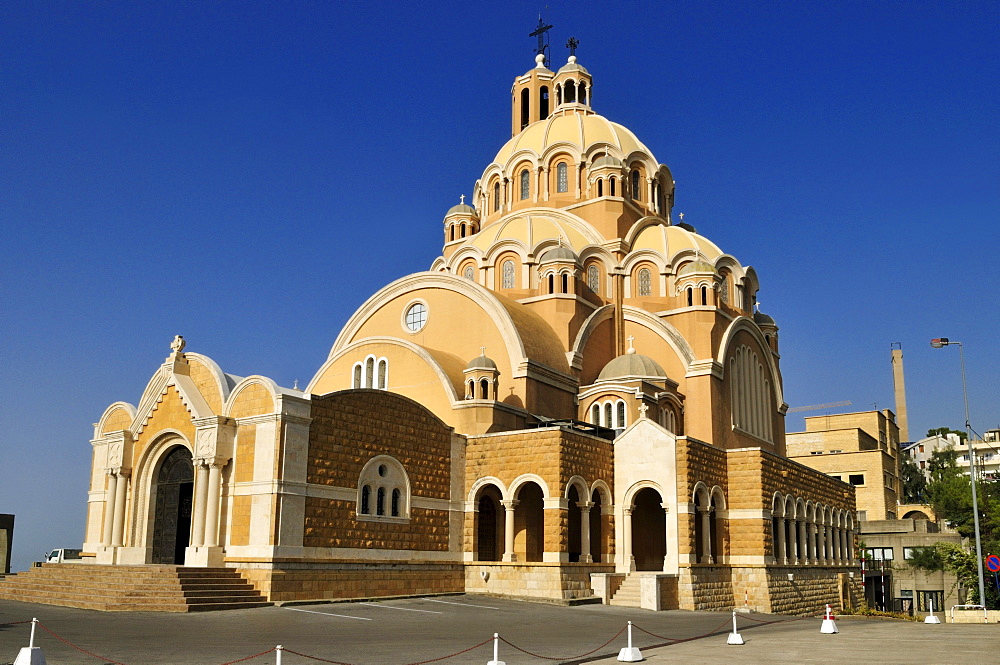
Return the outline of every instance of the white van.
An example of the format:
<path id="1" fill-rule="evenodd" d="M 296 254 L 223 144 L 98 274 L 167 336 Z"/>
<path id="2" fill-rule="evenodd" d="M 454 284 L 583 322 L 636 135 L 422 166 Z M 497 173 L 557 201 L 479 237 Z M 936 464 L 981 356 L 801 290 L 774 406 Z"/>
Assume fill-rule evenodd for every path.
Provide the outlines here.
<path id="1" fill-rule="evenodd" d="M 53 550 L 45 555 L 45 563 L 51 563 L 82 562 L 82 549 L 59 548 Z"/>

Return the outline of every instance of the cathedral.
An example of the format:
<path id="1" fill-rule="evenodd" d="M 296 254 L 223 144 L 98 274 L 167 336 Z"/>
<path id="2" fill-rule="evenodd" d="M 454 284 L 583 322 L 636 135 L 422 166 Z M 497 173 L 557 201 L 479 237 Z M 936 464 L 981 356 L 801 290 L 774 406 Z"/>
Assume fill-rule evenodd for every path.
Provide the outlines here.
<path id="1" fill-rule="evenodd" d="M 657 609 L 728 609 L 745 605 L 763 612 L 805 612 L 843 601 L 854 585 L 855 494 L 851 486 L 787 459 L 777 324 L 756 308 L 757 274 L 672 213 L 675 185 L 671 172 L 632 131 L 594 112 L 592 75 L 572 56 L 555 72 L 539 54 L 532 69 L 514 79 L 511 91 L 511 136 L 473 185 L 471 198 L 450 208 L 442 220 L 442 251 L 425 272 L 402 276 L 369 297 L 344 325 L 305 390 L 283 387 L 264 376 L 235 377 L 177 337 L 137 403 L 111 403 L 95 426 L 84 552 L 105 565 L 165 564 L 234 568 L 272 602 L 468 592 L 573 602 L 587 599 Z"/>

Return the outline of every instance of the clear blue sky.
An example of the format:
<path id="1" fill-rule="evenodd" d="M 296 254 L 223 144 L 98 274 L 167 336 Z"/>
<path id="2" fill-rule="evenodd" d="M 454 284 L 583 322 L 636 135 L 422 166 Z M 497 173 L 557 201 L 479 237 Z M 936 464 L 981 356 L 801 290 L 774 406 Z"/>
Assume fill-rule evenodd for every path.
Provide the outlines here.
<path id="1" fill-rule="evenodd" d="M 92 424 L 114 400 L 136 403 L 176 333 L 235 375 L 264 374 L 284 385 L 305 384 L 323 362 L 343 322 L 368 295 L 404 274 L 428 268 L 441 249 L 443 215 L 472 185 L 509 135 L 509 91 L 513 78 L 532 67 L 537 3 L 71 2 L 32 1 L 0 5 L 0 335 L 0 512 L 16 513 L 14 568 L 23 568 L 49 548 L 82 543 Z M 931 350 L 930 337 L 946 336 L 965 342 L 973 427 L 979 431 L 1000 424 L 997 342 L 1000 232 L 1000 5 L 995 2 L 577 2 L 547 1 L 555 65 L 565 63 L 567 37 L 579 38 L 578 60 L 594 75 L 596 111 L 631 128 L 678 180 L 676 213 L 760 275 L 762 308 L 779 322 L 786 399 L 792 406 L 851 400 L 856 410 L 893 407 L 889 343 L 903 343 L 912 434 L 963 423 L 958 349 Z M 802 418 L 788 418 L 788 431 L 801 429 Z"/>

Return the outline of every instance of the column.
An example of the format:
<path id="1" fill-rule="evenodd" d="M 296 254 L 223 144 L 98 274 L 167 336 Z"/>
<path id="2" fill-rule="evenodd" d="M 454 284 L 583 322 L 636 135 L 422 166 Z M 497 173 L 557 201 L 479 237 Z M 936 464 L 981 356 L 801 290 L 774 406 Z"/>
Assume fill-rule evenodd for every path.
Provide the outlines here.
<path id="1" fill-rule="evenodd" d="M 700 563 L 713 563 L 711 552 L 711 541 L 712 537 L 711 530 L 710 512 L 711 508 L 707 506 L 703 507 L 699 506 L 698 511 L 700 515 L 700 519 L 702 536 L 702 550 L 700 558 Z"/>
<path id="2" fill-rule="evenodd" d="M 539 200 L 541 191 L 542 179 L 543 170 L 541 166 L 535 169 L 535 183 L 533 200 L 536 204 Z"/>
<path id="3" fill-rule="evenodd" d="M 833 539 L 834 560 L 837 565 L 842 564 L 840 530 L 836 526 L 833 530 Z"/>
<path id="4" fill-rule="evenodd" d="M 108 472 L 108 482 L 105 497 L 105 501 L 104 520 L 102 538 L 102 544 L 106 546 L 111 546 L 113 534 L 113 525 L 115 513 L 115 504 L 117 493 L 116 488 L 118 479 L 116 473 Z"/>
<path id="5" fill-rule="evenodd" d="M 817 528 L 815 522 L 810 522 L 807 524 L 808 536 L 808 554 L 810 561 L 814 564 L 818 564 L 817 537 Z"/>
<path id="6" fill-rule="evenodd" d="M 798 563 L 797 530 L 797 523 L 793 518 L 788 521 L 788 554 L 787 563 L 789 565 L 793 565 Z"/>
<path id="7" fill-rule="evenodd" d="M 670 517 L 669 504 L 665 503 L 660 504 L 664 511 L 665 515 L 665 530 L 664 534 L 665 552 L 662 571 L 667 572 L 671 571 L 670 562 L 671 556 L 669 544 L 671 542 L 670 535 L 671 522 Z"/>
<path id="8" fill-rule="evenodd" d="M 855 551 L 854 546 L 854 530 L 849 530 L 846 532 L 847 536 L 847 564 L 854 564 L 854 555 Z"/>
<path id="9" fill-rule="evenodd" d="M 516 500 L 505 500 L 500 502 L 505 509 L 505 536 L 504 551 L 502 560 L 506 562 L 511 562 L 516 561 L 516 556 L 514 552 L 514 530 L 515 508 L 519 502 Z"/>
<path id="10" fill-rule="evenodd" d="M 850 553 L 848 547 L 847 536 L 847 532 L 845 529 L 841 529 L 840 532 L 841 536 L 841 540 L 842 562 L 845 565 L 849 563 L 850 557 Z"/>
<path id="11" fill-rule="evenodd" d="M 549 180 L 548 173 L 549 169 L 546 167 L 540 167 L 541 172 L 542 176 L 542 182 L 544 186 L 542 191 L 543 193 L 543 200 L 548 202 L 549 198 Z"/>
<path id="12" fill-rule="evenodd" d="M 786 519 L 782 517 L 777 518 L 778 528 L 776 529 L 777 543 L 775 547 L 775 564 L 784 565 L 787 563 L 786 537 Z"/>
<path id="13" fill-rule="evenodd" d="M 799 520 L 798 524 L 799 564 L 805 564 L 809 563 L 807 525 L 804 520 Z"/>
<path id="14" fill-rule="evenodd" d="M 590 520 L 589 516 L 591 508 L 594 506 L 593 502 L 586 501 L 576 502 L 580 510 L 581 528 L 581 552 L 579 561 L 582 563 L 588 563 L 592 562 L 590 529 Z"/>
<path id="15" fill-rule="evenodd" d="M 111 543 L 112 547 L 119 547 L 123 545 L 123 536 L 126 501 L 126 493 L 128 481 L 128 472 L 123 470 L 117 474 L 118 478 L 116 485 L 113 519 L 113 529 Z"/>
<path id="16" fill-rule="evenodd" d="M 826 526 L 820 523 L 817 527 L 817 563 L 823 564 L 827 564 L 826 539 Z"/>
<path id="17" fill-rule="evenodd" d="M 195 467 L 196 471 L 193 525 L 193 532 L 191 538 L 191 545 L 197 547 L 203 546 L 204 542 L 206 505 L 208 485 L 208 469 L 203 460 L 198 460 Z"/>
<path id="18" fill-rule="evenodd" d="M 623 540 L 622 547 L 624 562 L 628 571 L 634 570 L 634 563 L 632 547 L 632 526 L 631 522 L 632 518 L 632 508 L 623 508 Z"/>
<path id="19" fill-rule="evenodd" d="M 205 525 L 205 545 L 209 547 L 218 546 L 219 521 L 219 507 L 221 495 L 221 472 L 222 464 L 214 462 L 209 465 L 208 480 L 208 490 Z"/>

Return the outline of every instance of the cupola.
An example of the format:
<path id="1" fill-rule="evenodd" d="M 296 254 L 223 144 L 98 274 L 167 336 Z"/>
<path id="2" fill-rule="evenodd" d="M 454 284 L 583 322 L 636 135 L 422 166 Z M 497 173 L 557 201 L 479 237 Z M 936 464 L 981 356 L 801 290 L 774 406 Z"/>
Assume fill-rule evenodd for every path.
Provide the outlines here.
<path id="1" fill-rule="evenodd" d="M 449 209 L 445 216 L 444 221 L 445 244 L 473 235 L 479 231 L 480 225 L 479 215 L 475 208 L 465 203 L 463 194 L 458 204 Z"/>
<path id="2" fill-rule="evenodd" d="M 579 260 L 576 254 L 568 247 L 562 244 L 561 237 L 558 245 L 547 250 L 541 255 L 539 262 L 539 273 L 542 283 L 540 288 L 544 294 L 574 294 L 579 271 Z"/>
<path id="3" fill-rule="evenodd" d="M 552 80 L 555 74 L 545 66 L 545 55 L 540 53 L 535 57 L 536 63 L 535 67 L 516 79 L 512 88 L 512 136 L 516 135 L 533 123 L 548 118 L 552 111 L 551 100 Z"/>
<path id="4" fill-rule="evenodd" d="M 637 353 L 635 349 L 630 346 L 626 353 L 617 357 L 608 363 L 601 371 L 598 377 L 598 381 L 630 379 L 648 379 L 661 380 L 666 378 L 666 373 L 660 365 L 650 357 Z"/>
<path id="5" fill-rule="evenodd" d="M 498 385 L 499 371 L 495 361 L 485 355 L 485 347 L 483 347 L 481 355 L 470 361 L 464 371 L 466 391 L 465 399 L 470 400 L 476 399 L 483 400 L 498 400 Z"/>
<path id="6" fill-rule="evenodd" d="M 567 64 L 559 69 L 552 82 L 555 98 L 555 110 L 578 109 L 591 110 L 592 88 L 592 78 L 590 74 L 585 68 L 578 64 L 575 54 L 571 54 L 568 59 Z"/>

